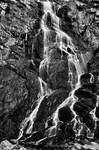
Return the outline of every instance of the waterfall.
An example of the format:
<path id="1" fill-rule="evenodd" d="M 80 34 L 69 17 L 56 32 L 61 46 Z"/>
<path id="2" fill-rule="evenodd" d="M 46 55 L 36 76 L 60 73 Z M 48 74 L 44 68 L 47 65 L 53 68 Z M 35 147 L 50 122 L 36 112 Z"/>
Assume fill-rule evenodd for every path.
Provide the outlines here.
<path id="1" fill-rule="evenodd" d="M 74 95 L 74 91 L 78 88 L 79 88 L 80 84 L 79 79 L 82 73 L 83 75 L 84 71 L 84 66 L 83 68 L 81 64 L 80 66 L 80 62 L 76 53 L 75 52 L 76 50 L 74 45 L 72 42 L 72 38 L 70 37 L 59 28 L 59 19 L 55 14 L 52 9 L 52 3 L 48 1 L 44 2 L 42 2 L 44 11 L 44 14 L 41 21 L 41 29 L 43 30 L 44 34 L 44 51 L 43 55 L 44 55 L 43 59 L 40 64 L 40 67 L 38 68 L 41 68 L 44 62 L 45 59 L 48 59 L 48 54 L 50 50 L 50 48 L 54 47 L 56 45 L 61 51 L 61 59 L 63 54 L 62 52 L 64 52 L 67 54 L 69 70 L 69 76 L 72 76 L 72 73 L 70 69 L 70 64 L 73 64 L 75 67 L 77 74 L 78 81 L 77 82 L 74 89 L 72 88 L 72 90 L 69 95 L 69 96 L 63 103 L 59 105 L 56 111 L 52 115 L 54 126 L 50 128 L 48 133 L 50 137 L 51 136 L 56 132 L 58 121 L 59 123 L 58 114 L 59 109 L 63 107 L 64 106 L 69 105 L 69 106 L 72 111 L 74 115 L 75 124 L 77 123 L 76 116 L 77 116 L 74 111 L 73 108 L 74 103 L 76 102 L 77 98 L 75 99 Z M 42 103 L 43 100 L 45 95 L 47 95 L 52 92 L 48 89 L 47 84 L 41 79 L 43 78 L 38 77 L 38 78 L 40 85 L 40 91 L 38 100 L 36 102 L 36 106 L 35 108 L 29 116 L 23 122 L 21 128 L 21 133 L 19 137 L 19 138 L 22 136 L 23 132 L 23 130 L 26 126 L 29 121 L 29 126 L 26 131 L 26 134 L 28 134 L 32 132 L 34 122 L 41 103 Z M 52 29 L 49 29 L 51 28 L 47 26 L 47 18 L 49 14 L 51 23 L 50 24 L 52 25 Z M 70 81 L 71 87 L 72 87 L 72 81 Z M 70 49 L 70 51 L 67 50 Z M 71 80 L 70 78 L 69 80 Z M 64 42 L 65 41 L 67 42 Z M 43 60 L 43 63 L 42 62 Z"/>
<path id="2" fill-rule="evenodd" d="M 73 129 L 75 132 L 76 136 L 80 136 L 80 134 L 83 128 L 83 122 L 82 124 L 78 116 L 75 112 L 73 108 L 74 104 L 76 103 L 78 99 L 74 94 L 75 91 L 81 87 L 80 79 L 81 75 L 85 73 L 86 71 L 86 59 L 87 55 L 85 58 L 82 54 L 77 54 L 76 52 L 76 48 L 74 45 L 70 36 L 62 31 L 59 26 L 60 26 L 60 21 L 58 17 L 57 17 L 52 9 L 52 3 L 48 1 L 45 2 L 42 2 L 44 11 L 44 14 L 41 21 L 41 29 L 43 30 L 44 36 L 44 42 L 43 59 L 40 64 L 39 69 L 40 70 L 43 66 L 44 62 L 45 64 L 47 59 L 48 62 L 49 57 L 48 59 L 50 49 L 54 47 L 59 48 L 61 52 L 61 60 L 63 57 L 63 52 L 66 53 L 67 58 L 68 62 L 68 77 L 69 75 L 68 83 L 70 83 L 71 89 L 72 89 L 69 94 L 67 98 L 58 106 L 56 110 L 52 115 L 51 117 L 53 121 L 53 126 L 50 127 L 47 131 L 47 135 L 48 137 L 55 136 L 56 134 L 58 123 L 60 122 L 58 117 L 59 109 L 67 105 L 73 113 L 74 117 L 74 118 L 70 121 L 74 123 L 73 128 Z M 52 91 L 53 90 L 49 89 L 47 83 L 40 77 L 38 77 L 38 80 L 40 84 L 40 91 L 38 95 L 38 98 L 36 102 L 36 106 L 35 108 L 29 116 L 22 122 L 20 132 L 18 139 L 19 140 L 23 135 L 24 129 L 27 125 L 29 123 L 28 127 L 26 131 L 26 134 L 31 134 L 36 117 L 40 106 L 45 96 L 49 95 Z M 75 75 L 77 79 L 77 81 L 74 86 L 73 80 L 73 76 L 72 65 L 75 69 Z M 48 27 L 47 22 L 48 17 L 50 17 L 50 23 L 51 27 Z M 41 138 L 41 140 L 36 143 L 38 143 L 43 140 Z M 79 124 L 79 129 L 77 129 L 77 127 Z M 94 78 L 90 79 L 93 80 L 93 79 Z"/>

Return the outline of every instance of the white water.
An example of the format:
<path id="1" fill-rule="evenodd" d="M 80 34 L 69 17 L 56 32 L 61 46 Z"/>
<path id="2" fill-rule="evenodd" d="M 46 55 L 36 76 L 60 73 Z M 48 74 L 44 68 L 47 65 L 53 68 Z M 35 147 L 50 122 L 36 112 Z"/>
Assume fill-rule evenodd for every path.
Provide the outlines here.
<path id="1" fill-rule="evenodd" d="M 48 88 L 47 89 L 47 85 L 40 77 L 38 78 L 40 85 L 40 93 L 38 95 L 39 98 L 38 99 L 36 102 L 36 107 L 35 108 L 30 115 L 26 118 L 24 120 L 21 124 L 19 136 L 17 140 L 18 140 L 23 136 L 24 130 L 29 122 L 29 127 L 27 129 L 25 134 L 29 134 L 32 133 L 33 126 L 38 112 L 40 105 L 41 104 L 43 100 L 46 95 L 48 96 L 52 91 Z"/>
<path id="2" fill-rule="evenodd" d="M 75 50 L 75 46 L 73 45 L 71 37 L 70 37 L 65 33 L 59 29 L 59 19 L 54 13 L 52 9 L 52 7 L 51 2 L 47 1 L 46 2 L 42 2 L 43 4 L 44 10 L 44 14 L 41 23 L 41 27 L 44 32 L 44 59 L 47 58 L 48 58 L 48 51 L 50 46 L 52 46 L 53 47 L 56 43 L 59 48 L 60 48 L 61 52 L 64 51 L 67 55 L 68 53 L 68 62 L 70 62 L 74 64 L 77 72 L 78 80 L 77 85 L 76 83 L 75 89 L 72 90 L 68 98 L 59 106 L 55 112 L 52 117 L 55 125 L 54 127 L 56 128 L 59 120 L 58 119 L 58 112 L 60 108 L 66 105 L 70 105 L 71 111 L 72 109 L 74 116 L 75 114 L 75 122 L 77 122 L 76 119 L 76 115 L 74 111 L 73 110 L 73 104 L 76 102 L 77 98 L 76 100 L 74 96 L 74 92 L 78 87 L 79 89 L 80 84 L 79 81 L 80 75 L 84 73 L 84 67 L 82 67 L 82 65 L 77 57 L 76 53 L 74 52 Z M 47 91 L 47 86 L 45 82 L 40 78 L 38 78 L 40 83 L 40 96 L 38 100 L 37 101 L 37 105 L 36 107 L 27 119 L 26 118 L 22 125 L 22 131 L 27 124 L 30 120 L 30 125 L 26 132 L 27 133 L 31 133 L 35 119 L 41 103 L 43 100 L 45 95 L 49 93 L 48 89 Z M 51 17 L 52 20 L 51 20 L 54 26 L 55 31 L 54 32 L 56 33 L 54 33 L 48 28 L 46 24 L 46 19 L 48 11 L 50 13 Z M 55 43 L 48 39 L 52 39 L 49 37 L 53 35 L 51 34 L 57 34 L 55 41 Z M 70 47 L 75 55 L 69 54 L 67 51 L 67 47 Z M 63 38 L 66 39 L 67 43 L 67 45 L 63 42 Z M 52 133 L 54 128 L 52 127 L 50 131 Z M 42 67 L 42 61 L 40 67 Z M 22 134 L 21 135 L 22 137 Z"/>
<path id="3" fill-rule="evenodd" d="M 69 95 L 69 96 L 63 103 L 59 105 L 57 109 L 53 114 L 52 116 L 53 120 L 54 126 L 49 129 L 48 132 L 48 136 L 52 136 L 55 135 L 56 129 L 57 131 L 57 126 L 59 121 L 58 116 L 59 109 L 67 105 L 71 107 L 70 108 L 72 111 L 74 115 L 74 117 L 72 121 L 74 121 L 74 129 L 77 135 L 78 136 L 79 136 L 81 131 L 83 127 L 83 126 L 79 119 L 77 121 L 77 116 L 73 109 L 73 106 L 77 100 L 77 99 L 74 95 L 75 90 L 76 90 L 81 86 L 79 80 L 81 75 L 85 73 L 86 63 L 86 59 L 81 53 L 80 58 L 81 59 L 80 61 L 76 53 L 76 49 L 73 43 L 72 42 L 72 38 L 67 35 L 67 34 L 60 30 L 59 25 L 59 19 L 54 13 L 52 9 L 51 3 L 48 0 L 47 2 L 43 2 L 44 9 L 44 13 L 45 13 L 42 19 L 41 23 L 41 27 L 44 32 L 44 59 L 46 58 L 47 60 L 48 56 L 48 52 L 50 44 L 53 44 L 50 46 L 54 46 L 55 43 L 59 49 L 60 47 L 61 52 L 66 52 L 64 53 L 68 54 L 68 64 L 70 64 L 69 62 L 73 63 L 76 69 L 77 76 L 78 80 L 75 86 L 75 89 L 71 88 L 73 89 L 72 90 Z M 30 125 L 27 130 L 26 133 L 31 133 L 33 128 L 33 125 L 37 115 L 40 105 L 41 104 L 43 100 L 45 95 L 47 95 L 52 92 L 52 91 L 48 89 L 47 84 L 39 77 L 38 79 L 40 83 L 40 89 L 39 98 L 38 98 L 36 106 L 32 113 L 31 113 L 29 117 L 28 117 L 22 122 L 19 136 L 18 140 L 19 139 L 23 136 L 23 131 L 26 126 L 29 121 L 30 123 Z M 54 43 L 52 43 L 48 40 L 52 33 L 50 29 L 47 27 L 46 22 L 46 16 L 48 12 L 49 12 L 52 18 L 51 18 L 54 25 L 55 32 L 57 33 L 56 40 L 56 42 Z M 68 53 L 67 51 L 67 47 L 70 47 L 74 55 Z M 77 131 L 76 127 L 77 123 L 80 125 L 80 129 Z M 67 42 L 67 46 L 63 41 L 63 38 L 65 38 Z M 89 148 L 88 145 L 84 145 L 84 148 Z M 42 63 L 41 61 L 40 67 L 42 67 Z M 71 75 L 72 76 L 72 72 L 69 72 Z M 72 86 L 72 81 L 71 84 L 72 88 L 74 86 Z M 43 140 L 42 138 L 39 142 Z M 62 53 L 61 54 L 62 56 Z"/>
<path id="4" fill-rule="evenodd" d="M 77 90 L 80 86 L 80 80 L 79 82 L 80 76 L 83 72 L 83 69 L 82 71 L 79 65 L 79 63 L 78 59 L 76 63 L 76 59 L 74 63 L 75 63 L 75 66 L 77 64 L 76 68 L 78 76 L 78 81 L 75 86 L 75 89 L 72 90 L 69 96 L 63 103 L 59 105 L 56 111 L 54 112 L 53 117 L 53 121 L 55 125 L 54 128 L 58 128 L 57 127 L 59 121 L 58 116 L 59 109 L 67 105 L 69 106 L 72 111 L 74 115 L 74 117 L 72 121 L 75 121 L 74 126 L 74 130 L 76 126 L 76 125 L 78 122 L 76 119 L 77 116 L 73 109 L 73 106 L 77 100 L 77 99 L 74 95 L 75 90 Z M 81 125 L 81 121 L 79 124 Z M 81 133 L 76 133 L 79 134 Z M 52 132 L 51 130 L 50 132 Z M 78 132 L 80 132 L 79 130 Z"/>

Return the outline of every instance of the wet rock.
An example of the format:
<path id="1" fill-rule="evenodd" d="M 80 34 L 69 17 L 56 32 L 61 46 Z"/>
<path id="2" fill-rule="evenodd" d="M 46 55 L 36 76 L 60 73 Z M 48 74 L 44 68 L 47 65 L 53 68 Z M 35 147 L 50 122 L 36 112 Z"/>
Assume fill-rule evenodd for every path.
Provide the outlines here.
<path id="1" fill-rule="evenodd" d="M 55 62 L 55 61 L 58 62 L 56 61 L 61 61 L 63 64 L 64 60 L 65 62 L 63 67 L 67 65 L 65 63 L 67 62 L 68 64 L 67 55 L 64 51 L 63 55 L 62 55 L 60 47 L 59 49 L 58 46 L 55 44 L 54 46 L 50 48 L 49 46 L 48 57 L 49 63 L 51 66 L 49 66 L 49 72 L 50 74 L 53 70 L 52 66 Z M 52 62 L 52 65 L 51 64 Z M 56 66 L 57 66 L 57 65 L 56 64 Z"/>
<path id="2" fill-rule="evenodd" d="M 94 98 L 80 98 L 74 105 L 74 109 L 77 114 L 81 116 L 85 113 L 90 112 L 96 107 L 96 97 Z"/>
<path id="3" fill-rule="evenodd" d="M 71 88 L 70 85 L 71 84 L 68 84 L 68 80 L 66 75 L 65 75 L 64 71 L 60 71 L 62 72 L 57 72 L 50 75 L 50 78 L 48 82 L 49 82 L 49 87 L 52 89 L 59 89 L 63 88 L 66 89 L 67 88 L 67 84 L 69 88 Z"/>
<path id="4" fill-rule="evenodd" d="M 91 112 L 93 108 L 94 110 L 93 104 L 91 105 L 87 104 L 82 101 L 80 103 L 79 101 L 75 103 L 73 109 L 74 107 L 74 110 L 78 116 L 79 116 L 83 123 L 85 123 L 87 127 L 91 130 L 94 130 L 95 126 L 95 121 L 90 113 L 90 110 Z"/>
<path id="5" fill-rule="evenodd" d="M 44 137 L 44 134 L 45 130 L 40 130 L 42 131 L 37 131 L 33 133 L 24 135 L 25 136 L 21 137 L 19 141 L 18 141 L 20 145 L 23 144 L 21 145 L 25 145 L 26 142 L 27 146 L 30 142 L 32 145 L 32 142 L 34 142 L 38 141 Z"/>
<path id="6" fill-rule="evenodd" d="M 67 84 L 68 84 L 68 88 L 70 88 L 70 86 L 68 82 L 68 66 L 67 57 L 65 54 L 61 60 L 61 57 L 60 50 L 59 50 L 55 48 L 54 50 L 54 48 L 50 50 L 48 56 L 48 58 L 46 58 L 41 62 L 40 67 L 40 75 L 43 80 L 48 83 L 49 88 L 54 89 L 52 90 L 64 88 L 66 89 L 67 88 Z"/>
<path id="7" fill-rule="evenodd" d="M 69 91 L 65 90 L 60 89 L 62 90 L 57 90 L 53 91 L 53 93 L 49 95 L 50 96 L 44 98 L 39 108 L 39 111 L 38 111 L 36 119 L 34 123 L 34 129 L 33 127 L 34 132 L 36 129 L 36 131 L 41 130 L 44 128 L 45 128 L 45 123 L 49 117 L 51 117 L 56 110 L 59 105 L 68 97 L 68 92 Z M 42 117 L 42 121 L 41 119 Z"/>
<path id="8" fill-rule="evenodd" d="M 63 88 L 67 88 L 68 80 L 68 73 L 67 69 L 68 71 L 68 66 L 66 61 L 62 60 L 63 61 L 59 60 L 57 61 L 55 61 L 49 64 L 49 70 L 48 70 L 50 74 L 49 75 L 48 84 L 50 88 L 55 89 Z M 68 87 L 69 89 L 69 84 Z"/>
<path id="9" fill-rule="evenodd" d="M 92 114 L 86 113 L 88 114 L 84 114 L 86 115 L 82 118 L 83 122 L 84 123 L 85 123 L 88 128 L 92 131 L 94 131 L 95 126 L 95 122 L 91 115 Z"/>
<path id="10" fill-rule="evenodd" d="M 82 89 L 85 89 L 93 93 L 97 93 L 97 85 L 94 83 L 90 83 L 88 84 L 84 84 L 82 87 Z"/>
<path id="11" fill-rule="evenodd" d="M 87 124 L 83 124 L 83 128 L 80 133 L 80 138 L 82 139 L 86 139 L 87 135 L 87 131 L 88 129 L 86 125 Z"/>
<path id="12" fill-rule="evenodd" d="M 43 7 L 42 3 L 37 1 L 36 4 L 37 2 L 38 14 L 39 18 L 43 18 L 42 17 L 44 14 Z"/>
<path id="13" fill-rule="evenodd" d="M 83 85 L 89 83 L 90 83 L 91 75 L 92 74 L 84 73 L 86 74 L 82 74 L 80 77 L 80 81 L 81 85 Z"/>
<path id="14" fill-rule="evenodd" d="M 93 92 L 90 92 L 90 88 L 89 90 L 85 89 L 82 87 L 78 89 L 74 92 L 75 96 L 77 96 L 79 98 L 86 98 L 84 99 L 91 98 L 95 98 L 95 95 L 91 93 Z"/>
<path id="15" fill-rule="evenodd" d="M 72 120 L 74 116 L 72 111 L 71 110 L 68 106 L 67 106 L 60 108 L 58 114 L 59 119 L 60 121 L 68 123 L 68 122 Z"/>
<path id="16" fill-rule="evenodd" d="M 39 73 L 41 78 L 46 82 L 47 82 L 47 83 L 49 87 L 50 88 L 54 90 L 56 89 L 67 88 L 67 83 L 68 85 L 68 89 L 70 85 L 68 83 L 68 66 L 67 57 L 65 54 L 61 60 L 61 54 L 59 49 L 55 48 L 56 49 L 52 48 L 49 52 L 48 54 L 48 58 L 47 56 L 44 60 L 43 59 L 40 65 L 40 68 Z"/>
<path id="17" fill-rule="evenodd" d="M 90 98 L 91 97 L 91 93 L 88 91 L 86 91 L 81 88 L 80 88 L 76 90 L 74 94 L 76 94 L 74 95 L 78 97 L 79 98 L 83 98 L 81 97 L 86 98 Z"/>
<path id="18" fill-rule="evenodd" d="M 68 15 L 71 10 L 67 5 L 65 5 L 59 9 L 57 13 L 57 16 L 66 22 L 70 28 L 72 28 L 72 24 L 71 17 Z"/>
<path id="19" fill-rule="evenodd" d="M 71 124 L 70 123 L 66 124 L 64 123 L 60 123 L 58 126 L 57 137 L 57 141 L 60 145 L 61 144 L 65 142 L 69 142 L 72 141 L 72 143 L 75 139 L 75 133 Z"/>
<path id="20" fill-rule="evenodd" d="M 94 109 L 96 105 L 97 98 L 98 97 L 94 94 L 97 93 L 97 86 L 94 84 L 90 83 L 88 84 L 84 84 L 81 88 L 77 89 L 74 93 L 76 97 L 77 96 L 78 97 L 78 101 L 85 105 L 87 106 L 85 107 L 89 107 L 89 111 L 90 109 Z"/>
<path id="21" fill-rule="evenodd" d="M 44 81 L 47 83 L 48 77 L 48 69 L 47 65 L 48 61 L 47 63 L 47 58 L 46 58 L 42 60 L 40 64 L 39 71 L 39 75 L 43 80 Z"/>
<path id="22" fill-rule="evenodd" d="M 89 111 L 87 106 L 82 104 L 83 103 L 77 102 L 76 102 L 73 107 L 74 110 L 78 116 L 83 117 L 84 115 L 88 113 L 88 111 Z"/>
<path id="23" fill-rule="evenodd" d="M 65 139 L 68 141 L 74 141 L 75 139 L 75 133 L 73 129 L 71 124 L 68 124 L 65 129 Z"/>

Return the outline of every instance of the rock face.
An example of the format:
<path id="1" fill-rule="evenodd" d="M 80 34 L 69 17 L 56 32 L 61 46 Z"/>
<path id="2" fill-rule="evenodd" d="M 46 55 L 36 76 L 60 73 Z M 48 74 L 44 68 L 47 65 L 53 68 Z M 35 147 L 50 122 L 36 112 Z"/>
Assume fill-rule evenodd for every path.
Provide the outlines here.
<path id="1" fill-rule="evenodd" d="M 59 115 L 58 113 L 59 120 L 67 123 L 71 121 L 74 117 L 73 113 L 68 106 L 66 106 L 59 109 Z"/>
<path id="2" fill-rule="evenodd" d="M 86 148 L 86 140 L 92 142 L 96 142 L 98 146 L 99 138 L 99 103 L 98 105 L 99 93 L 99 31 L 98 27 L 99 13 L 98 8 L 99 6 L 98 1 L 90 0 L 71 0 L 65 1 L 57 0 L 53 1 L 23 0 L 9 0 L 9 3 L 5 0 L 1 0 L 0 5 L 0 81 L 0 150 L 9 149 L 29 150 L 36 149 L 65 149 L 63 148 L 72 149 Z M 74 146 L 68 146 L 72 142 Z M 76 142 L 81 143 L 78 147 Z"/>

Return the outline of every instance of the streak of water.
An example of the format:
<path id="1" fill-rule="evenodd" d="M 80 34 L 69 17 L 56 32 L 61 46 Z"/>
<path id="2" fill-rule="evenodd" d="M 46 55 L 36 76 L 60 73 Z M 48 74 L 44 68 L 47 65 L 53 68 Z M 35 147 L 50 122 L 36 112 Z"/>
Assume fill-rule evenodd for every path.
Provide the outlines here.
<path id="1" fill-rule="evenodd" d="M 59 47 L 62 53 L 63 52 L 64 52 L 69 55 L 67 57 L 68 61 L 68 65 L 69 69 L 70 69 L 70 63 L 74 64 L 76 70 L 77 76 L 77 80 L 78 80 L 75 86 L 75 88 L 73 88 L 72 83 L 72 81 L 70 82 L 72 89 L 67 99 L 66 99 L 61 103 L 53 114 L 52 117 L 54 125 L 50 128 L 48 132 L 48 136 L 54 136 L 57 129 L 57 127 L 59 120 L 58 115 L 59 109 L 67 105 L 69 106 L 74 115 L 74 117 L 72 120 L 73 123 L 74 121 L 74 126 L 73 128 L 76 133 L 77 136 L 80 136 L 81 131 L 83 127 L 82 123 L 80 121 L 79 117 L 78 117 L 73 109 L 74 104 L 75 104 L 78 99 L 74 95 L 75 90 L 76 90 L 81 86 L 80 81 L 80 77 L 85 71 L 86 66 L 83 55 L 80 55 L 81 60 L 79 60 L 78 56 L 76 53 L 76 49 L 72 42 L 72 38 L 70 37 L 59 28 L 59 19 L 55 14 L 52 9 L 52 7 L 51 2 L 47 1 L 46 2 L 42 2 L 43 4 L 44 10 L 44 14 L 42 18 L 41 25 L 41 27 L 44 32 L 44 58 L 48 58 L 48 53 L 50 45 L 53 46 L 56 44 L 58 48 Z M 28 122 L 30 123 L 28 128 L 26 131 L 26 133 L 31 133 L 33 128 L 34 122 L 36 118 L 39 108 L 45 96 L 46 95 L 47 95 L 51 92 L 48 88 L 46 83 L 39 77 L 38 79 L 40 84 L 40 90 L 39 97 L 36 103 L 36 107 L 35 108 L 29 116 L 22 122 L 20 134 L 18 139 L 19 139 L 23 136 L 24 128 L 27 126 Z M 49 29 L 46 22 L 48 13 L 50 13 L 51 19 L 52 25 L 53 23 L 53 28 L 54 30 Z M 52 41 L 51 37 L 55 36 L 55 42 Z M 67 48 L 70 48 L 71 50 L 71 55 L 67 50 Z M 66 45 L 63 41 L 63 37 L 66 41 L 67 43 Z M 70 72 L 71 70 L 69 70 L 69 76 L 70 75 L 72 76 L 72 72 Z M 77 130 L 77 126 L 79 123 L 79 130 Z M 42 63 L 41 61 L 40 67 L 42 67 Z M 63 53 L 60 54 L 63 56 Z M 70 78 L 72 79 L 74 77 Z M 42 138 L 41 142 L 43 140 Z"/>
<path id="2" fill-rule="evenodd" d="M 44 10 L 45 13 L 44 13 L 41 23 L 41 27 L 44 33 L 44 57 L 47 57 L 48 56 L 48 52 L 49 48 L 54 46 L 55 45 L 61 49 L 61 51 L 65 51 L 63 52 L 68 53 L 67 51 L 67 47 L 69 47 L 72 51 L 73 54 L 74 53 L 75 47 L 72 42 L 72 38 L 71 38 L 64 32 L 60 29 L 59 24 L 60 26 L 60 21 L 58 17 L 55 14 L 52 9 L 51 3 L 48 0 L 47 2 L 43 2 Z M 50 16 L 51 22 L 53 30 L 48 27 L 46 22 L 47 20 L 48 13 Z M 67 46 L 66 47 L 63 41 L 63 38 L 65 38 L 67 42 Z M 53 42 L 52 38 L 53 40 L 53 37 L 55 42 Z"/>
<path id="3" fill-rule="evenodd" d="M 72 38 L 70 37 L 59 28 L 59 19 L 55 14 L 52 9 L 51 4 L 51 3 L 47 1 L 47 2 L 42 3 L 44 4 L 44 11 L 45 13 L 42 20 L 41 25 L 42 28 L 44 32 L 44 51 L 45 57 L 49 57 L 48 56 L 49 45 L 52 44 L 52 46 L 56 44 L 58 48 L 59 47 L 61 51 L 61 56 L 62 58 L 63 54 L 62 52 L 66 52 L 64 53 L 68 54 L 68 62 L 71 62 L 75 66 L 78 78 L 78 81 L 75 86 L 75 89 L 72 88 L 72 91 L 70 93 L 68 98 L 61 104 L 59 106 L 55 112 L 54 113 L 52 117 L 53 118 L 54 126 L 50 128 L 50 133 L 49 131 L 50 137 L 52 134 L 54 129 L 57 128 L 57 125 L 59 121 L 58 117 L 58 113 L 59 109 L 67 105 L 69 105 L 75 117 L 74 118 L 75 123 L 74 125 L 74 129 L 78 121 L 76 119 L 77 116 L 73 109 L 73 106 L 74 104 L 77 100 L 78 99 L 74 97 L 74 91 L 80 87 L 80 80 L 79 82 L 80 77 L 84 72 L 84 66 L 81 65 L 84 65 L 79 63 L 81 63 L 79 59 L 78 58 L 77 54 L 75 53 L 76 49 L 72 42 Z M 56 36 L 55 43 L 52 42 L 49 37 L 51 36 L 52 32 L 48 27 L 46 23 L 47 12 L 48 14 L 49 12 L 51 16 L 51 20 L 53 24 L 53 27 L 56 33 Z M 71 50 L 71 55 L 67 50 L 67 48 L 70 48 Z M 65 42 L 64 44 L 63 39 L 65 39 L 67 44 L 65 46 Z M 72 72 L 69 72 L 69 76 L 70 74 Z M 71 82 L 71 87 L 72 85 L 72 80 Z M 72 74 L 71 75 L 72 77 Z"/>
<path id="4" fill-rule="evenodd" d="M 40 92 L 38 97 L 39 97 L 37 101 L 36 102 L 36 107 L 35 108 L 29 116 L 25 118 L 25 119 L 22 123 L 20 129 L 20 131 L 19 136 L 17 140 L 18 140 L 22 137 L 24 133 L 24 129 L 27 127 L 26 132 L 25 130 L 25 134 L 29 134 L 32 133 L 33 126 L 38 112 L 40 105 L 42 102 L 45 96 L 46 95 L 50 94 L 51 90 L 50 91 L 48 87 L 47 89 L 47 85 L 40 77 L 38 78 L 40 85 Z M 26 126 L 28 125 L 28 127 Z"/>
<path id="5" fill-rule="evenodd" d="M 77 57 L 78 56 L 69 55 L 68 57 L 68 61 L 72 61 L 73 64 L 74 62 L 75 67 L 77 72 L 78 80 L 75 86 L 75 89 L 71 89 L 73 90 L 71 91 L 68 98 L 63 101 L 63 103 L 59 105 L 57 109 L 54 113 L 52 117 L 53 119 L 54 126 L 50 128 L 50 133 L 48 134 L 52 135 L 51 132 L 52 134 L 52 130 L 56 128 L 57 130 L 57 126 L 59 121 L 58 115 L 59 109 L 67 105 L 69 106 L 72 111 L 74 115 L 74 117 L 71 122 L 74 122 L 74 126 L 73 128 L 76 134 L 76 136 L 80 136 L 81 130 L 82 132 L 83 125 L 80 121 L 78 116 L 76 114 L 74 110 L 73 111 L 73 106 L 78 99 L 74 95 L 75 90 L 76 90 L 81 86 L 80 81 L 80 77 L 84 72 L 83 66 L 82 68 L 80 64 L 80 63 Z M 76 126 L 79 124 L 79 128 L 80 127 L 78 131 Z"/>

